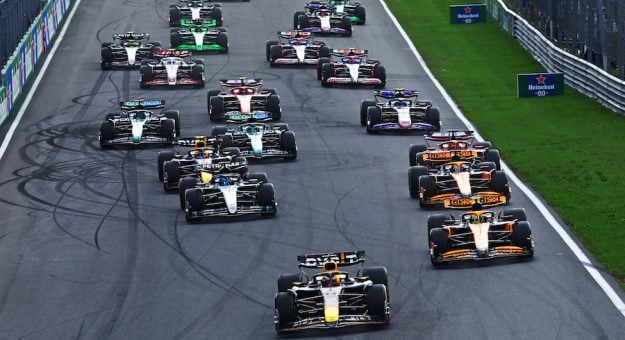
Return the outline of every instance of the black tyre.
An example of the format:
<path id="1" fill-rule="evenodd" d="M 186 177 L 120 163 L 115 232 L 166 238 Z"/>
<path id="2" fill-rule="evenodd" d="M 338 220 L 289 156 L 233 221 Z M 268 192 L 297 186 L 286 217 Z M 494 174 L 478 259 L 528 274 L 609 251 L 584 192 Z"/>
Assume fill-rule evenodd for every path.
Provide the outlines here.
<path id="1" fill-rule="evenodd" d="M 172 7 L 169 12 L 169 26 L 172 27 L 179 27 L 180 25 L 180 12 L 178 8 Z"/>
<path id="2" fill-rule="evenodd" d="M 375 125 L 383 123 L 382 122 L 382 113 L 380 108 L 376 106 L 372 106 L 374 107 L 369 107 L 367 110 L 367 133 L 374 133 L 378 131 L 374 130 Z"/>
<path id="3" fill-rule="evenodd" d="M 211 97 L 217 96 L 222 92 L 219 90 L 208 90 L 207 93 L 207 111 L 210 115 L 210 101 Z"/>
<path id="4" fill-rule="evenodd" d="M 359 5 L 355 7 L 354 14 L 359 20 L 358 24 L 363 25 L 365 24 L 366 20 L 366 12 L 365 7 Z"/>
<path id="5" fill-rule="evenodd" d="M 277 94 L 272 94 L 267 97 L 266 105 L 267 111 L 271 112 L 272 114 L 272 120 L 277 121 L 281 120 L 281 113 L 280 98 Z"/>
<path id="6" fill-rule="evenodd" d="M 157 158 L 157 168 L 159 181 L 162 182 L 163 180 L 163 167 L 165 162 L 170 161 L 174 158 L 174 152 L 170 151 L 162 151 L 158 153 Z"/>
<path id="7" fill-rule="evenodd" d="M 113 56 L 112 50 L 108 47 L 102 47 L 101 52 L 101 69 L 104 70 L 108 70 L 112 68 Z"/>
<path id="8" fill-rule="evenodd" d="M 386 71 L 384 66 L 378 64 L 374 66 L 373 73 L 373 77 L 378 79 L 382 82 L 375 87 L 382 88 L 386 86 Z"/>
<path id="9" fill-rule="evenodd" d="M 277 281 L 278 287 L 278 292 L 286 292 L 295 285 L 292 284 L 295 282 L 300 282 L 302 281 L 301 274 L 299 273 L 291 273 L 289 274 L 283 274 L 279 276 Z"/>
<path id="10" fill-rule="evenodd" d="M 141 74 L 140 83 L 141 87 L 145 87 L 146 85 L 145 83 L 154 79 L 154 77 L 152 69 L 149 65 L 141 65 L 140 68 L 140 76 Z"/>
<path id="11" fill-rule="evenodd" d="M 225 148 L 232 147 L 234 146 L 233 139 L 231 135 L 223 135 L 221 139 L 221 148 Z"/>
<path id="12" fill-rule="evenodd" d="M 303 12 L 299 11 L 294 14 L 294 29 L 298 30 L 296 29 L 302 30 L 306 28 L 308 28 L 309 24 L 308 16 Z"/>
<path id="13" fill-rule="evenodd" d="M 247 175 L 247 179 L 250 180 L 256 180 L 259 182 L 264 183 L 268 183 L 268 177 L 266 173 L 264 172 L 259 172 L 255 173 L 248 173 Z"/>
<path id="14" fill-rule="evenodd" d="M 172 119 L 161 120 L 161 132 L 160 130 L 161 137 L 169 139 L 169 143 L 170 145 L 172 141 L 175 136 L 175 121 Z"/>
<path id="15" fill-rule="evenodd" d="M 260 206 L 269 206 L 273 207 L 273 211 L 267 212 L 262 213 L 262 215 L 276 215 L 276 208 L 275 193 L 273 184 L 269 183 L 262 183 L 258 188 L 258 202 Z"/>
<path id="16" fill-rule="evenodd" d="M 526 212 L 524 208 L 504 208 L 501 214 L 503 220 L 510 221 L 527 221 Z"/>
<path id="17" fill-rule="evenodd" d="M 434 214 L 428 216 L 427 225 L 428 245 L 429 247 L 429 242 L 431 241 L 430 236 L 431 231 L 436 228 L 441 228 L 446 220 L 448 220 L 450 216 L 443 214 Z"/>
<path id="18" fill-rule="evenodd" d="M 105 116 L 105 121 L 110 120 L 111 120 L 111 121 L 115 119 L 115 118 L 121 116 L 117 113 L 107 113 Z"/>
<path id="19" fill-rule="evenodd" d="M 320 57 L 320 58 L 317 65 L 317 79 L 320 80 L 322 79 L 323 71 L 323 65 L 326 64 L 330 64 L 331 62 L 331 61 L 330 57 Z"/>
<path id="20" fill-rule="evenodd" d="M 172 30 L 170 33 L 170 47 L 173 48 L 177 48 L 180 44 L 181 46 L 181 37 L 179 32 L 177 31 L 179 30 Z"/>
<path id="21" fill-rule="evenodd" d="M 171 161 L 166 161 L 163 165 L 163 183 L 165 191 L 170 191 L 174 183 L 178 183 L 180 179 L 179 168 L 179 163 Z"/>
<path id="22" fill-rule="evenodd" d="M 275 123 L 271 125 L 273 129 L 277 129 L 285 131 L 289 131 L 289 127 L 288 123 Z"/>
<path id="23" fill-rule="evenodd" d="M 216 43 L 220 46 L 222 47 L 222 50 L 218 52 L 224 54 L 225 54 L 229 52 L 228 36 L 226 32 L 220 32 L 217 37 L 216 39 Z"/>
<path id="24" fill-rule="evenodd" d="M 175 123 L 175 129 L 176 135 L 180 136 L 180 131 L 181 127 L 180 122 L 180 114 L 179 110 L 169 110 L 162 113 L 169 119 L 173 119 Z"/>
<path id="25" fill-rule="evenodd" d="M 429 176 L 421 176 L 419 179 L 419 189 L 422 193 L 422 197 L 420 197 L 420 208 L 427 208 L 433 206 L 429 202 L 430 198 L 436 194 L 436 185 L 433 178 Z"/>
<path id="26" fill-rule="evenodd" d="M 527 249 L 532 249 L 531 234 L 530 224 L 526 221 L 522 221 L 514 224 L 512 230 L 513 228 L 512 235 L 512 241 L 514 245 Z M 531 256 L 534 254 L 530 255 Z"/>
<path id="27" fill-rule="evenodd" d="M 419 177 L 428 175 L 428 171 L 427 167 L 421 166 L 411 166 L 409 169 L 408 178 L 409 190 L 411 198 L 419 198 Z"/>
<path id="28" fill-rule="evenodd" d="M 474 148 L 491 148 L 492 146 L 490 142 L 488 141 L 485 141 L 481 142 L 475 142 L 473 145 Z"/>
<path id="29" fill-rule="evenodd" d="M 348 37 L 352 36 L 352 23 L 350 18 L 346 16 L 344 16 L 343 18 L 342 16 L 340 23 L 340 27 L 345 30 L 345 33 L 342 35 Z"/>
<path id="30" fill-rule="evenodd" d="M 266 42 L 266 61 L 270 61 L 270 55 L 271 47 L 275 45 L 278 45 L 279 42 L 274 40 L 271 40 Z"/>
<path id="31" fill-rule="evenodd" d="M 218 7 L 216 7 L 211 11 L 210 16 L 211 19 L 216 21 L 216 26 L 223 26 L 222 10 Z"/>
<path id="32" fill-rule="evenodd" d="M 363 100 L 361 101 L 360 114 L 360 122 L 362 126 L 365 126 L 367 121 L 367 109 L 370 107 L 376 106 L 376 101 L 374 100 Z"/>
<path id="33" fill-rule="evenodd" d="M 115 130 L 114 123 L 110 121 L 104 121 L 101 123 L 100 130 L 100 144 L 102 148 L 106 148 L 108 146 L 103 142 L 113 140 L 115 137 Z"/>
<path id="34" fill-rule="evenodd" d="M 185 202 L 186 194 L 186 190 L 189 189 L 196 187 L 198 179 L 194 177 L 184 177 L 179 180 L 179 191 L 180 207 L 183 211 L 186 207 L 186 200 Z"/>
<path id="35" fill-rule="evenodd" d="M 286 131 L 281 134 L 280 143 L 281 148 L 286 151 L 290 153 L 290 155 L 283 158 L 286 160 L 295 160 L 297 157 L 297 149 L 294 132 L 290 131 Z M 288 125 L 287 128 L 288 130 Z"/>
<path id="36" fill-rule="evenodd" d="M 436 129 L 436 130 L 440 130 L 441 126 L 440 119 L 440 113 L 438 108 L 434 107 L 429 107 L 426 111 L 426 115 L 425 119 L 426 123 L 433 125 Z"/>
<path id="37" fill-rule="evenodd" d="M 195 64 L 204 66 L 205 64 L 204 65 L 204 60 L 202 59 L 194 59 L 192 60 Z"/>
<path id="38" fill-rule="evenodd" d="M 388 288 L 388 275 L 387 268 L 383 266 L 374 266 L 372 267 L 367 267 L 363 268 L 362 275 L 367 277 L 375 284 L 381 284 Z"/>
<path id="39" fill-rule="evenodd" d="M 427 150 L 427 146 L 426 145 L 416 144 L 411 144 L 409 148 L 409 165 L 411 166 L 422 165 L 420 164 L 419 164 L 417 159 L 417 155 Z"/>
<path id="40" fill-rule="evenodd" d="M 282 56 L 282 49 L 281 47 L 277 45 L 273 45 L 270 49 L 269 55 L 270 67 L 274 67 L 278 66 L 275 61 L 279 58 L 283 57 Z"/>
<path id="41" fill-rule="evenodd" d="M 322 86 L 327 87 L 331 85 L 332 84 L 328 83 L 328 79 L 334 76 L 334 68 L 332 64 L 328 63 L 323 63 L 322 66 L 322 75 L 321 82 Z"/>
<path id="42" fill-rule="evenodd" d="M 225 109 L 224 105 L 223 100 L 221 97 L 217 96 L 212 96 L 214 97 L 210 97 L 209 110 L 209 117 L 211 121 L 221 121 L 225 119 Z"/>
<path id="43" fill-rule="evenodd" d="M 215 125 L 211 130 L 211 136 L 215 137 L 226 134 L 228 130 L 227 126 L 221 125 Z"/>
<path id="44" fill-rule="evenodd" d="M 366 290 L 366 294 L 367 306 L 368 313 L 372 318 L 379 319 L 385 319 L 388 323 L 388 318 L 386 314 L 387 294 L 385 285 L 379 284 L 375 284 Z"/>
<path id="45" fill-rule="evenodd" d="M 321 46 L 319 50 L 319 58 L 330 58 L 330 48 L 324 45 L 325 46 Z"/>
<path id="46" fill-rule="evenodd" d="M 435 228 L 430 231 L 430 237 L 431 245 L 433 248 L 431 259 L 432 264 L 436 265 L 440 263 L 440 259 L 441 255 L 449 249 L 448 235 L 447 231 L 441 228 Z"/>
<path id="47" fill-rule="evenodd" d="M 277 90 L 274 88 L 267 88 L 262 90 L 265 91 L 269 93 L 270 94 L 277 94 Z"/>
<path id="48" fill-rule="evenodd" d="M 490 188 L 494 191 L 506 196 L 509 202 L 510 196 L 510 189 L 507 177 L 504 171 L 499 170 L 492 172 L 491 177 Z"/>
<path id="49" fill-rule="evenodd" d="M 474 168 L 478 169 L 482 171 L 489 171 L 496 170 L 496 164 L 492 162 L 481 162 L 474 165 Z"/>
<path id="50" fill-rule="evenodd" d="M 205 86 L 204 75 L 204 67 L 205 66 L 196 64 L 197 65 L 192 66 L 191 78 L 196 81 L 200 81 L 200 83 L 193 86 L 196 88 L 202 88 Z"/>
<path id="51" fill-rule="evenodd" d="M 488 149 L 484 154 L 484 159 L 482 160 L 495 163 L 496 167 L 497 170 L 501 170 L 501 164 L 499 151 L 496 149 Z"/>
<path id="52" fill-rule="evenodd" d="M 185 191 L 185 209 L 188 209 L 186 213 L 186 217 L 187 221 L 193 220 L 192 219 L 193 212 L 197 212 L 202 210 L 202 190 L 198 188 L 190 189 Z"/>
<path id="53" fill-rule="evenodd" d="M 275 311 L 277 314 L 277 322 L 275 325 L 277 333 L 281 333 L 282 328 L 286 326 L 286 325 L 295 321 L 296 314 L 295 309 L 295 302 L 294 298 L 290 293 L 286 292 L 279 292 L 275 297 L 274 301 L 275 305 Z"/>

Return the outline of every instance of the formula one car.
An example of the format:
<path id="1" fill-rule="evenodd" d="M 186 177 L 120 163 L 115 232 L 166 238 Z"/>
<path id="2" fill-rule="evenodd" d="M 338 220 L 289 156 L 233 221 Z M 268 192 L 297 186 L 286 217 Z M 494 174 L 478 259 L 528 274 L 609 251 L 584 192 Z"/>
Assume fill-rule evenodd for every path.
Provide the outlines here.
<path id="1" fill-rule="evenodd" d="M 211 20 L 198 19 L 193 21 L 182 20 L 182 28 L 175 28 L 170 30 L 170 43 L 171 47 L 180 50 L 209 51 L 215 51 L 219 53 L 228 53 L 228 36 L 225 28 L 221 27 L 214 28 L 213 24 L 215 23 Z"/>
<path id="2" fill-rule="evenodd" d="M 277 212 L 277 206 L 273 184 L 266 182 L 266 174 L 262 173 L 249 175 L 245 178 L 237 173 L 232 174 L 202 175 L 202 182 L 195 187 L 185 190 L 185 211 L 187 221 L 199 220 L 203 218 L 222 216 L 237 216 L 255 214 L 267 216 L 274 216 Z"/>
<path id="3" fill-rule="evenodd" d="M 534 253 L 534 243 L 529 223 L 524 209 L 516 208 L 506 208 L 498 213 L 482 209 L 479 204 L 475 204 L 473 211 L 461 214 L 458 221 L 452 215 L 441 214 L 429 215 L 428 220 L 428 238 L 432 264 L 437 265 L 442 263 L 463 260 L 480 260 L 501 257 L 532 257 Z"/>
<path id="4" fill-rule="evenodd" d="M 169 14 L 169 27 L 179 27 L 186 21 L 190 21 L 202 19 L 209 20 L 213 26 L 223 26 L 223 22 L 221 4 L 217 3 L 210 3 L 210 0 L 180 0 L 180 4 L 170 5 Z"/>
<path id="5" fill-rule="evenodd" d="M 149 41 L 150 34 L 131 32 L 112 35 L 115 42 L 103 42 L 101 46 L 101 60 L 100 64 L 102 70 L 107 70 L 116 67 L 139 67 L 142 61 L 152 59 L 155 52 L 161 48 L 161 42 Z"/>
<path id="6" fill-rule="evenodd" d="M 260 122 L 273 120 L 277 121 L 281 119 L 281 113 L 280 98 L 276 93 L 275 89 L 261 89 L 262 85 L 262 79 L 255 79 L 241 78 L 230 80 L 224 79 L 220 80 L 221 90 L 209 90 L 207 94 L 207 104 L 209 117 L 211 121 L 223 121 L 237 123 L 245 122 L 252 118 Z"/>
<path id="7" fill-rule="evenodd" d="M 409 168 L 408 177 L 410 195 L 414 198 L 419 198 L 421 208 L 442 204 L 447 208 L 464 209 L 471 208 L 476 201 L 485 207 L 507 204 L 510 198 L 510 189 L 506 175 L 503 171 L 495 169 L 495 164 L 491 162 L 473 163 L 462 161 L 454 161 L 443 165 L 436 173 L 432 174 L 426 166 L 414 166 Z"/>
<path id="8" fill-rule="evenodd" d="M 347 37 L 352 35 L 352 23 L 349 17 L 343 13 L 336 13 L 333 9 L 320 8 L 309 13 L 301 12 L 295 13 L 297 23 L 294 22 L 294 29 L 297 29 L 309 32 L 321 34 L 339 34 Z"/>
<path id="9" fill-rule="evenodd" d="M 414 144 L 410 145 L 409 152 L 409 160 L 410 166 L 421 165 L 428 167 L 432 171 L 436 172 L 442 165 L 449 162 L 453 159 L 475 162 L 491 162 L 495 163 L 497 171 L 501 169 L 500 160 L 500 155 L 498 149 L 493 149 L 490 142 L 475 142 L 473 131 L 461 131 L 452 129 L 445 132 L 436 132 L 425 136 L 426 145 Z M 431 142 L 441 142 L 436 145 L 430 145 Z"/>
<path id="10" fill-rule="evenodd" d="M 129 101 L 120 102 L 121 113 L 107 113 L 105 119 L 100 126 L 99 142 L 101 147 L 105 148 L 118 145 L 160 144 L 171 145 L 174 141 L 175 137 L 180 133 L 180 114 L 178 110 L 170 110 L 159 113 L 154 112 L 154 110 L 164 109 L 165 100 L 133 100 Z"/>
<path id="11" fill-rule="evenodd" d="M 277 123 L 270 125 L 265 123 L 255 122 L 253 120 L 238 126 L 235 130 L 224 126 L 217 126 L 213 127 L 211 135 L 221 140 L 221 148 L 234 147 L 239 148 L 242 156 L 249 158 L 270 158 L 281 157 L 287 160 L 293 160 L 297 158 L 297 149 L 294 132 L 290 131 L 287 123 Z"/>
<path id="12" fill-rule="evenodd" d="M 275 298 L 275 305 L 274 324 L 278 333 L 317 328 L 337 328 L 355 325 L 375 325 L 386 326 L 390 321 L 390 301 L 389 288 L 386 268 L 381 266 L 362 268 L 365 258 L 365 251 L 313 254 L 298 256 L 300 273 L 280 275 L 278 279 L 278 292 Z M 361 267 L 354 276 L 339 267 L 361 264 Z M 324 270 L 314 274 L 309 277 L 302 268 L 320 268 Z"/>
<path id="13" fill-rule="evenodd" d="M 385 67 L 381 65 L 379 61 L 368 58 L 368 51 L 359 49 L 350 48 L 348 49 L 335 49 L 330 52 L 332 58 L 321 58 L 318 65 L 317 75 L 321 82 L 322 86 L 326 87 L 333 84 L 373 85 L 377 87 L 384 87 L 386 83 L 386 74 Z"/>
<path id="14" fill-rule="evenodd" d="M 376 91 L 374 94 L 375 100 L 364 100 L 361 102 L 360 115 L 360 124 L 366 126 L 368 133 L 389 130 L 417 130 L 436 131 L 440 130 L 440 116 L 439 109 L 432 106 L 432 102 L 418 100 L 418 92 L 413 90 L 407 90 L 400 88 L 393 90 L 388 90 Z"/>
<path id="15" fill-rule="evenodd" d="M 305 11 L 297 12 L 294 16 L 294 25 L 298 24 L 297 20 L 299 15 L 308 14 L 320 9 L 327 9 L 342 14 L 346 14 L 350 19 L 353 24 L 358 24 L 363 25 L 366 21 L 366 12 L 365 7 L 358 2 L 347 0 L 334 0 L 322 1 L 314 0 L 305 5 Z"/>
<path id="16" fill-rule="evenodd" d="M 203 88 L 205 84 L 203 59 L 191 59 L 191 53 L 188 51 L 180 51 L 172 49 L 160 50 L 155 53 L 155 60 L 143 62 L 140 68 L 140 88 L 146 88 L 165 85 L 170 86 L 183 86 L 190 85 L 196 88 Z"/>
<path id="17" fill-rule="evenodd" d="M 248 171 L 248 163 L 246 159 L 240 155 L 240 151 L 236 148 L 228 148 L 218 149 L 218 144 L 212 143 L 207 146 L 202 148 L 195 148 L 184 154 L 169 152 L 161 152 L 158 156 L 158 164 L 161 165 L 163 187 L 166 192 L 178 190 L 180 179 L 188 177 L 197 178 L 201 171 L 209 172 L 214 174 L 221 173 L 238 173 L 244 176 Z"/>
<path id="18" fill-rule="evenodd" d="M 321 57 L 330 58 L 330 49 L 326 46 L 324 42 L 312 40 L 311 33 L 302 31 L 293 31 L 291 32 L 278 32 L 279 41 L 268 41 L 266 44 L 266 59 L 270 62 L 270 66 L 274 67 L 280 65 L 317 65 Z"/>

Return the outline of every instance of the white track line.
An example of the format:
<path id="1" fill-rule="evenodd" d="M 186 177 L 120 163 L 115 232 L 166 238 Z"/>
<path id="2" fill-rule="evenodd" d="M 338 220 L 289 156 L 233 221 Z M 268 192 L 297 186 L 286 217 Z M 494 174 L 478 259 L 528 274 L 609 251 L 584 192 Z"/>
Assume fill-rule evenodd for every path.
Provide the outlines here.
<path id="1" fill-rule="evenodd" d="M 502 160 L 502 167 L 511 179 L 532 202 L 579 260 L 587 271 L 605 293 L 622 315 L 625 317 L 625 304 L 618 294 L 595 267 L 584 252 L 570 236 L 542 202 L 510 169 Z M 428 76 L 445 99 L 456 115 L 460 120 L 469 130 L 473 130 L 478 140 L 484 140 L 479 133 L 458 107 L 450 96 L 434 76 L 408 36 L 388 7 L 384 0 L 379 0 L 381 4 L 419 62 Z"/>
<path id="2" fill-rule="evenodd" d="M 0 160 L 2 159 L 18 126 L 36 91 L 49 65 L 55 54 L 58 47 L 63 39 L 70 24 L 76 12 L 76 11 L 82 0 L 78 0 L 71 6 L 73 6 L 69 14 L 65 19 L 62 29 L 56 39 L 53 46 L 37 76 L 33 84 L 24 100 L 20 109 L 3 140 L 2 144 L 0 147 Z"/>

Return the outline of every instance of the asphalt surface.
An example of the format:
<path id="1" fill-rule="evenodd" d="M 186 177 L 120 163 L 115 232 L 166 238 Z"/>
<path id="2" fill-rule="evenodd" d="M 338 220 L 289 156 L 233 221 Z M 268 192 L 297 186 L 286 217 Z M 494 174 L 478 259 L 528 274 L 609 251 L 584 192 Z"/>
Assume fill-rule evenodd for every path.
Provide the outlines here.
<path id="1" fill-rule="evenodd" d="M 294 337 L 372 338 L 623 339 L 625 320 L 549 225 L 514 186 L 511 206 L 526 208 L 537 243 L 534 260 L 507 260 L 456 265 L 438 269 L 431 266 L 428 255 L 425 222 L 430 211 L 419 210 L 417 202 L 409 198 L 407 187 L 408 144 L 423 141 L 419 134 L 369 136 L 359 124 L 359 102 L 372 94 L 371 89 L 322 89 L 313 69 L 286 68 L 272 69 L 264 59 L 265 41 L 274 37 L 277 30 L 290 30 L 294 11 L 302 8 L 304 1 L 262 0 L 223 3 L 224 21 L 230 33 L 230 54 L 205 56 L 208 86 L 202 90 L 139 90 L 138 71 L 100 71 L 98 62 L 100 41 L 109 41 L 112 33 L 131 30 L 151 33 L 154 38 L 168 44 L 167 1 L 84 0 L 0 165 L 0 339 L 114 338 L 131 339 L 199 338 L 222 339 L 274 338 L 273 305 L 277 275 L 295 271 L 297 254 L 347 250 L 367 250 L 368 264 L 388 267 L 392 304 L 392 322 L 387 328 L 362 328 L 302 333 Z M 97 140 L 99 123 L 106 112 L 115 111 L 117 101 L 129 98 L 165 98 L 169 108 L 182 110 L 182 135 L 208 134 L 211 125 L 206 114 L 206 90 L 215 87 L 218 79 L 240 76 L 264 78 L 266 87 L 276 87 L 282 99 L 283 119 L 295 131 L 300 152 L 297 162 L 264 162 L 253 165 L 253 171 L 266 171 L 278 194 L 279 211 L 276 217 L 188 225 L 178 207 L 177 194 L 164 194 L 156 173 L 156 148 L 100 151 Z M 356 27 L 352 38 L 323 38 L 333 47 L 366 48 L 387 67 L 389 87 L 415 88 L 441 108 L 443 128 L 463 128 L 432 84 L 377 1 L 368 0 L 368 24 Z"/>

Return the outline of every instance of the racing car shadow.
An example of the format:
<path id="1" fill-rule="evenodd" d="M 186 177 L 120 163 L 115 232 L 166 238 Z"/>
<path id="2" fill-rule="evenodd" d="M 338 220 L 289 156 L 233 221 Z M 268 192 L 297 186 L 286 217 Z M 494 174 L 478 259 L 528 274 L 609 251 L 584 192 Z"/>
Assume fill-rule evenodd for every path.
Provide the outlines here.
<path id="1" fill-rule="evenodd" d="M 275 216 L 267 216 L 257 215 L 249 214 L 251 215 L 231 216 L 223 216 L 205 217 L 201 219 L 186 221 L 188 225 L 189 224 L 222 224 L 227 223 L 246 222 L 262 220 L 275 218 Z"/>
<path id="2" fill-rule="evenodd" d="M 391 324 L 382 326 L 380 325 L 357 325 L 333 329 L 313 329 L 296 331 L 292 333 L 287 333 L 279 334 L 279 338 L 288 338 L 292 339 L 305 338 L 317 338 L 332 337 L 334 338 L 344 336 L 362 335 L 365 337 L 374 337 L 376 333 L 385 331 Z M 381 334 L 377 335 L 381 337 Z M 391 322 L 392 324 L 392 317 Z"/>
<path id="3" fill-rule="evenodd" d="M 524 258 L 504 257 L 499 258 L 495 258 L 480 260 L 468 260 L 455 262 L 451 262 L 440 264 L 433 266 L 433 270 L 448 270 L 469 269 L 473 269 L 487 267 L 495 267 L 500 266 L 515 265 L 529 262 L 533 261 L 533 257 L 531 258 Z"/>

